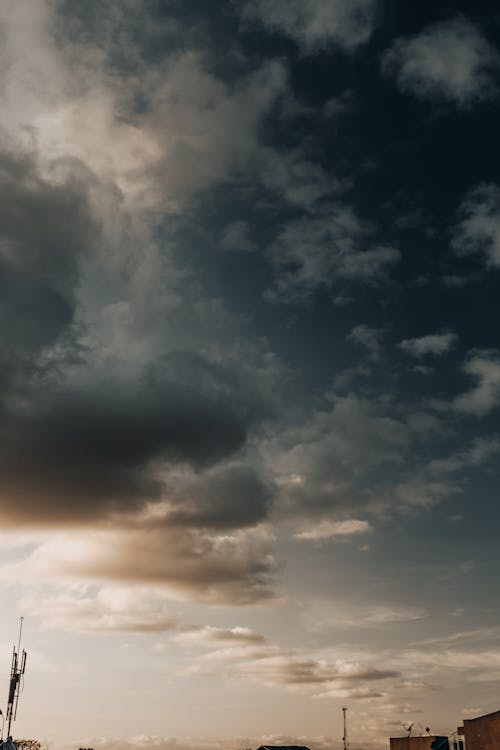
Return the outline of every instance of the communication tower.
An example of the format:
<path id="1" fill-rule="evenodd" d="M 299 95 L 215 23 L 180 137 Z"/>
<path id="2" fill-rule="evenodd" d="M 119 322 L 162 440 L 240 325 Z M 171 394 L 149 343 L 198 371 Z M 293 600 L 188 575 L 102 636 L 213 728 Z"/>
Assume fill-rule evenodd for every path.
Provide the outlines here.
<path id="1" fill-rule="evenodd" d="M 11 728 L 12 722 L 16 719 L 19 696 L 23 686 L 23 678 L 25 671 L 27 654 L 25 650 L 20 651 L 23 620 L 21 616 L 17 651 L 14 645 L 11 666 L 7 707 L 2 728 L 0 740 L 0 749 L 11 750 L 16 747 L 11 738 Z M 7 739 L 3 741 L 3 733 L 5 722 L 7 725 Z"/>

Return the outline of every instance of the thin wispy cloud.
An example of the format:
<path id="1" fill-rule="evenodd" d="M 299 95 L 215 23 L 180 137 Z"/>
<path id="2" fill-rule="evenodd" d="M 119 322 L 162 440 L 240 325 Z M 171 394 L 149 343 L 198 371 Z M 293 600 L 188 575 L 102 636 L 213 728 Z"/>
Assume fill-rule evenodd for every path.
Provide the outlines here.
<path id="1" fill-rule="evenodd" d="M 322 521 L 316 526 L 310 527 L 294 534 L 294 538 L 305 541 L 310 540 L 312 541 L 326 539 L 333 539 L 344 538 L 366 533 L 372 529 L 368 521 L 363 520 L 351 519 L 340 521 Z"/>

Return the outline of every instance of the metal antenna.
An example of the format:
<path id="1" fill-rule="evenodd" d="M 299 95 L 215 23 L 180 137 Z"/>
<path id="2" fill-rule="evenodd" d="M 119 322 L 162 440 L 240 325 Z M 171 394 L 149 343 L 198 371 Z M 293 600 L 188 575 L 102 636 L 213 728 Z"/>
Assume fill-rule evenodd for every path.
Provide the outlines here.
<path id="1" fill-rule="evenodd" d="M 21 615 L 20 620 L 19 634 L 18 641 L 18 652 L 19 654 L 21 641 L 23 623 L 24 617 L 22 616 Z"/>
<path id="2" fill-rule="evenodd" d="M 412 722 L 408 725 L 407 730 L 407 750 L 409 750 L 410 746 L 410 738 L 412 729 L 414 725 L 414 722 Z"/>
<path id="3" fill-rule="evenodd" d="M 7 737 L 10 738 L 11 734 L 11 723 L 16 719 L 19 696 L 21 688 L 21 679 L 25 672 L 26 662 L 26 651 L 23 650 L 19 659 L 23 621 L 24 617 L 21 617 L 17 652 L 14 645 L 12 659 L 9 688 L 8 700 L 6 713 L 7 731 Z"/>
<path id="4" fill-rule="evenodd" d="M 345 707 L 342 707 L 343 715 L 343 750 L 349 750 L 349 746 L 347 734 L 347 707 L 343 706 Z"/>

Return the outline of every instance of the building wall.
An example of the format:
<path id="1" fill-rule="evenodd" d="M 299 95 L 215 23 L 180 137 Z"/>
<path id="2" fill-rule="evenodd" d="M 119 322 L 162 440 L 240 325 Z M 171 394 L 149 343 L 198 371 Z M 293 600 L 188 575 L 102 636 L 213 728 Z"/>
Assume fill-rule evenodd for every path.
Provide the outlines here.
<path id="1" fill-rule="evenodd" d="M 464 729 L 465 743 L 467 750 L 500 750 L 500 711 L 470 720 L 464 720 L 463 725 Z"/>
<path id="2" fill-rule="evenodd" d="M 410 737 L 390 738 L 390 750 L 432 750 L 432 743 L 438 740 L 443 740 L 438 744 L 439 750 L 449 750 L 449 745 L 446 737 L 432 736 L 426 736 L 420 737 Z M 500 750 L 500 744 L 496 749 Z"/>

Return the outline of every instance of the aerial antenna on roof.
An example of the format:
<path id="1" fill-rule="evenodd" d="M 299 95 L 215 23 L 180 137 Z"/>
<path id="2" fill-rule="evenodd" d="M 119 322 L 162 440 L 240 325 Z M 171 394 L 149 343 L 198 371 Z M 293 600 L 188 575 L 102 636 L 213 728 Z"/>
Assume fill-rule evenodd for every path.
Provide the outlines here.
<path id="1" fill-rule="evenodd" d="M 414 726 L 414 722 L 410 722 L 412 723 L 409 723 L 406 729 L 407 733 L 407 747 L 409 750 L 410 744 L 410 738 L 413 726 Z"/>
<path id="2" fill-rule="evenodd" d="M 19 696 L 22 688 L 26 664 L 26 650 L 20 651 L 23 622 L 24 618 L 21 616 L 17 651 L 14 645 L 11 667 L 7 708 L 5 718 L 7 725 L 7 744 L 11 738 L 11 724 L 16 719 Z M 2 733 L 1 741 L 3 741 L 3 726 Z"/>
<path id="3" fill-rule="evenodd" d="M 349 746 L 347 734 L 347 711 L 348 709 L 345 705 L 343 708 L 342 706 L 343 716 L 343 750 L 349 750 Z"/>

